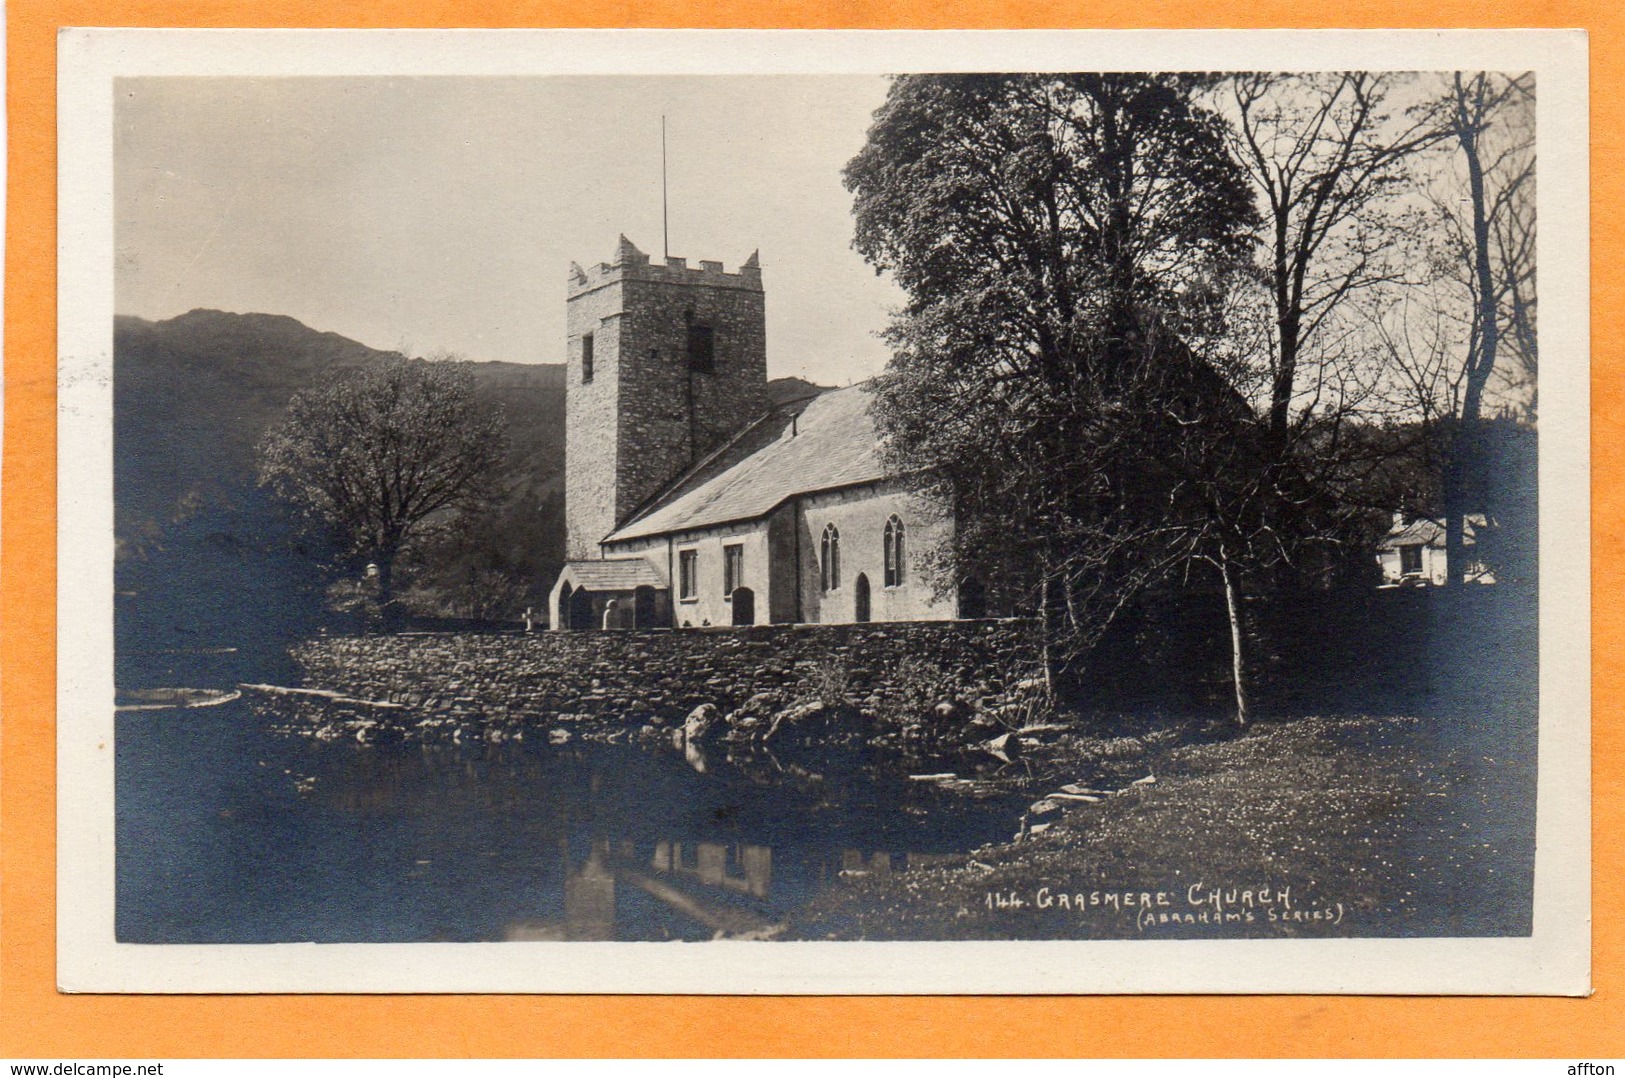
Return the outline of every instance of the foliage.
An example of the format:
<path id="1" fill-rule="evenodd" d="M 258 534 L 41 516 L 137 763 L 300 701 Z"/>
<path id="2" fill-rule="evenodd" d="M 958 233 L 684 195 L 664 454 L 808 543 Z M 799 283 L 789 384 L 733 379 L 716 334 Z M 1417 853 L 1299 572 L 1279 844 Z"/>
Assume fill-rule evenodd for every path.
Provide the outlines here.
<path id="1" fill-rule="evenodd" d="M 895 81 L 860 154 L 846 167 L 847 184 L 857 195 L 857 249 L 880 269 L 890 270 L 910 295 L 909 312 L 917 315 L 945 304 L 1001 314 L 1010 324 L 985 329 L 1024 349 L 1034 364 L 1062 362 L 1070 336 L 1121 316 L 1126 305 L 1193 312 L 1202 307 L 1201 280 L 1248 250 L 1255 217 L 1243 179 L 1225 152 L 1220 118 L 1191 101 L 1199 76 L 1061 75 L 907 76 Z"/>
<path id="2" fill-rule="evenodd" d="M 897 79 L 846 179 L 856 198 L 856 249 L 908 292 L 889 333 L 894 359 L 878 384 L 876 412 L 893 470 L 919 477 L 954 519 L 954 541 L 926 564 L 939 587 L 974 588 L 1041 615 L 1051 676 L 1087 653 L 1135 596 L 1154 586 L 1223 595 L 1238 719 L 1244 719 L 1249 593 L 1369 581 L 1372 548 L 1394 510 L 1446 504 L 1453 566 L 1462 566 L 1459 520 L 1492 484 L 1479 409 L 1492 371 L 1509 387 L 1526 384 L 1531 419 L 1535 368 L 1532 83 L 1527 77 L 1464 73 L 1433 83 L 1417 75 L 1332 74 L 911 76 Z"/>
<path id="3" fill-rule="evenodd" d="M 476 406 L 472 373 L 465 363 L 393 359 L 292 397 L 285 417 L 268 431 L 259 447 L 259 480 L 312 522 L 324 526 L 342 542 L 345 554 L 358 563 L 377 564 L 381 602 L 387 607 L 393 596 L 395 566 L 403 554 L 488 505 L 496 494 L 495 477 L 505 449 L 502 415 Z"/>
<path id="4" fill-rule="evenodd" d="M 526 591 L 526 582 L 512 574 L 496 569 L 479 569 L 471 572 L 453 593 L 458 615 L 478 620 L 493 620 L 514 616 L 522 604 Z"/>
<path id="5" fill-rule="evenodd" d="M 820 663 L 809 676 L 811 694 L 828 709 L 837 709 L 845 706 L 850 678 L 850 672 L 844 660 L 832 657 Z"/>
<path id="6" fill-rule="evenodd" d="M 878 386 L 876 412 L 894 469 L 923 476 L 955 510 L 955 541 L 942 571 L 961 579 L 996 565 L 995 575 L 1020 580 L 1045 619 L 1051 671 L 1084 653 L 1133 593 L 1251 527 L 1241 519 L 1257 508 L 1255 420 L 1229 373 L 1198 357 L 1192 346 L 1222 339 L 1233 278 L 1247 272 L 1257 218 L 1244 176 L 1226 150 L 1222 119 L 1194 101 L 1205 80 L 1187 75 L 1047 75 L 1043 76 L 914 76 L 897 79 L 846 179 L 856 196 L 857 247 L 878 269 L 892 272 L 910 296 L 889 334 L 895 357 Z"/>
<path id="7" fill-rule="evenodd" d="M 257 448 L 269 428 L 282 419 L 292 396 L 389 360 L 391 355 L 283 317 L 199 310 L 157 323 L 124 316 L 115 319 L 115 450 L 120 640 L 201 639 L 266 642 L 296 638 L 334 621 L 334 600 L 322 600 L 334 566 L 356 576 L 347 545 L 331 542 L 325 523 L 311 529 L 266 487 L 256 487 Z M 460 617 L 468 606 L 457 594 L 472 574 L 488 567 L 524 580 L 531 590 L 507 615 L 541 605 L 563 559 L 562 490 L 564 383 L 561 364 L 472 363 L 478 410 L 503 413 L 510 447 L 499 481 L 504 494 L 498 504 L 433 542 L 414 543 L 397 569 L 397 607 L 436 617 Z"/>

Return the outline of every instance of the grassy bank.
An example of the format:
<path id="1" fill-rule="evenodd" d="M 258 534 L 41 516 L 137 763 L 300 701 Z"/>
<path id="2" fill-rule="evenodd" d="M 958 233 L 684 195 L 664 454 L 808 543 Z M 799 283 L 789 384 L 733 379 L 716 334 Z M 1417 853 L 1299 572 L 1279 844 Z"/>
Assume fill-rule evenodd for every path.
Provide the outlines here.
<path id="1" fill-rule="evenodd" d="M 895 873 L 847 876 L 789 923 L 787 937 L 816 939 L 1187 938 L 1309 936 L 1520 935 L 1529 931 L 1533 857 L 1534 731 L 1491 718 L 1433 719 L 1356 716 L 1261 724 L 1241 736 L 1201 741 L 1062 741 L 1041 760 L 1042 793 L 1066 783 L 1083 792 L 1028 814 L 1023 839 Z"/>

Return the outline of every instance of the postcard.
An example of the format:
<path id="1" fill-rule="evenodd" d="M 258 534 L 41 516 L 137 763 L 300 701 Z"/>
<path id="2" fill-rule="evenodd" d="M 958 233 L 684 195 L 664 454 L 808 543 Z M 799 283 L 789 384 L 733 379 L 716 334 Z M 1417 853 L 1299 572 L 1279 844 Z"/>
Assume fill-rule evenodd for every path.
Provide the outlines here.
<path id="1" fill-rule="evenodd" d="M 69 992 L 1190 993 L 1586 994 L 1590 975 L 1587 44 L 1582 32 L 998 32 L 82 30 L 59 38 L 59 987 Z"/>

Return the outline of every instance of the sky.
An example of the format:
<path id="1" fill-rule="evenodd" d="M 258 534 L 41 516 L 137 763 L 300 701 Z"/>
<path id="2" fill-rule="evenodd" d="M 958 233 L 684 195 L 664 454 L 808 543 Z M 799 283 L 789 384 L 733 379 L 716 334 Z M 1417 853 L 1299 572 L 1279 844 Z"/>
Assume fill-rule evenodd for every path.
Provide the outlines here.
<path id="1" fill-rule="evenodd" d="M 670 255 L 721 261 L 731 271 L 759 248 L 767 302 L 769 373 L 840 385 L 867 377 L 883 367 L 888 352 L 877 336 L 903 295 L 852 251 L 851 197 L 841 185 L 841 167 L 859 150 L 887 83 L 878 76 L 593 76 L 517 78 L 126 78 L 115 82 L 116 311 L 158 321 L 199 307 L 286 315 L 377 348 L 527 363 L 563 360 L 564 294 L 568 264 L 608 261 L 622 232 L 654 258 L 661 258 L 661 115 L 666 120 Z"/>

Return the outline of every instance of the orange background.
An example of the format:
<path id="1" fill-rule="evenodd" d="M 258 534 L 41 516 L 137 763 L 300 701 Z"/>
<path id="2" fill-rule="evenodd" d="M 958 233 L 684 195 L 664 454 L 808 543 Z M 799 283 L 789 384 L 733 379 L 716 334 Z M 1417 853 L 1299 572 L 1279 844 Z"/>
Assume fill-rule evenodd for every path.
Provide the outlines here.
<path id="1" fill-rule="evenodd" d="M 1542 2 L 1340 0 L 1335 6 L 1280 0 L 1222 4 L 1192 0 L 1093 0 L 1088 5 L 1005 0 L 641 0 L 591 4 L 553 0 L 408 0 L 345 5 L 326 0 L 251 2 L 160 0 L 13 0 L 7 6 L 8 201 L 5 294 L 4 487 L 0 507 L 0 1058 L 70 1058 L 712 1055 L 1349 1056 L 1625 1057 L 1625 931 L 1617 911 L 1625 817 L 1621 671 L 1610 659 L 1621 650 L 1625 605 L 1615 602 L 1621 575 L 1622 372 L 1614 343 L 1625 336 L 1619 296 L 1625 275 L 1625 168 L 1620 149 L 1625 11 L 1613 0 Z M 1470 27 L 1583 27 L 1591 30 L 1592 124 L 1593 275 L 1594 813 L 1594 996 L 1584 1000 L 1324 997 L 770 998 L 526 996 L 69 996 L 54 991 L 54 861 L 55 43 L 58 26 L 571 26 L 863 28 Z"/>

